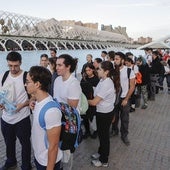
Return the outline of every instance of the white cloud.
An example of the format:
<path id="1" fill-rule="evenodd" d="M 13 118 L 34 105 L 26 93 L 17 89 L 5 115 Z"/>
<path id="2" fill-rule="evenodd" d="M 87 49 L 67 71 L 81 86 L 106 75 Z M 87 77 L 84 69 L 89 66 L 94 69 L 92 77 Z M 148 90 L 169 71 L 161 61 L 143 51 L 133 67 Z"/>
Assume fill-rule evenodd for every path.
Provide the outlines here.
<path id="1" fill-rule="evenodd" d="M 120 8 L 125 7 L 123 8 L 132 7 L 150 7 L 154 5 L 155 4 L 149 3 L 130 3 L 132 4 L 126 3 L 128 4 L 111 4 L 113 5 L 107 4 L 98 4 L 97 6 L 105 8 L 118 8 L 116 7 Z"/>
<path id="2" fill-rule="evenodd" d="M 40 0 L 34 1 L 36 0 L 30 0 L 27 2 L 23 2 L 22 0 L 18 0 L 14 3 L 8 3 L 5 1 L 1 3 L 1 9 L 4 10 L 4 9 L 10 12 L 15 12 L 23 14 L 30 16 L 40 17 L 48 19 L 53 17 L 59 20 L 67 19 L 85 22 L 98 22 L 100 26 L 100 24 L 110 25 L 110 23 L 113 27 L 122 26 L 127 27 L 127 31 L 129 35 L 135 35 L 135 37 L 139 37 L 140 35 L 145 36 L 154 36 L 160 35 L 160 30 L 164 30 L 163 34 L 170 31 L 168 29 L 170 30 L 168 25 L 170 20 L 169 10 L 170 4 L 170 0 L 119 0 L 120 1 L 112 0 L 90 0 L 82 1 L 74 0 L 70 1 L 64 0 L 61 3 L 59 0 L 55 0 L 43 1 L 43 3 L 40 3 Z M 8 0 L 12 2 L 14 1 Z"/>

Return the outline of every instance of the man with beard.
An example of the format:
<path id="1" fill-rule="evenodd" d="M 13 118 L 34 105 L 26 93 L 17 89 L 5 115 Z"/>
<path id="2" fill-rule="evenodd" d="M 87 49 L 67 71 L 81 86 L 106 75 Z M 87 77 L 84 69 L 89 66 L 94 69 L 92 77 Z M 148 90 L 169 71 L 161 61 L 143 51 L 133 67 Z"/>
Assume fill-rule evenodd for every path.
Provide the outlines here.
<path id="1" fill-rule="evenodd" d="M 116 52 L 115 55 L 114 64 L 119 66 L 120 70 L 120 82 L 122 90 L 121 97 L 117 108 L 115 112 L 115 120 L 113 124 L 112 123 L 113 136 L 117 136 L 119 132 L 118 124 L 119 118 L 120 116 L 121 124 L 120 130 L 121 134 L 121 138 L 124 143 L 128 146 L 130 143 L 128 137 L 128 129 L 129 121 L 130 103 L 130 98 L 135 88 L 135 76 L 134 71 L 129 68 L 126 68 L 128 67 L 124 65 L 125 57 L 125 55 L 121 52 Z"/>
<path id="2" fill-rule="evenodd" d="M 0 88 L 2 87 L 4 88 L 8 86 L 14 89 L 13 91 L 13 95 L 14 97 L 12 102 L 16 104 L 16 109 L 15 113 L 11 114 L 5 109 L 4 105 L 0 105 L 0 108 L 3 112 L 1 120 L 1 128 L 2 134 L 4 138 L 6 146 L 6 154 L 7 158 L 5 163 L 1 170 L 7 170 L 16 167 L 17 163 L 16 156 L 15 150 L 16 152 L 16 138 L 18 138 L 21 144 L 22 150 L 22 162 L 21 169 L 24 170 L 30 170 L 31 168 L 31 145 L 30 140 L 31 132 L 30 111 L 29 107 L 28 106 L 29 102 L 27 93 L 25 89 L 23 80 L 25 75 L 24 71 L 20 68 L 22 62 L 20 61 L 22 60 L 21 55 L 17 52 L 10 52 L 7 56 L 7 63 L 10 71 L 5 73 L 0 76 Z M 4 78 L 5 76 L 5 80 L 4 82 Z M 9 91 L 12 89 L 8 89 Z"/>

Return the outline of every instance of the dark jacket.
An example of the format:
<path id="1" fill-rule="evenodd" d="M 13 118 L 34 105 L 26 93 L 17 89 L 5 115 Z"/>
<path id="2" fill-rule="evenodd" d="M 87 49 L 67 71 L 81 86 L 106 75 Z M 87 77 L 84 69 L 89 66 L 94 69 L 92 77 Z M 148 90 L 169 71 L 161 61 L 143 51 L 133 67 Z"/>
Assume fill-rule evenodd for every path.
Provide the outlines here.
<path id="1" fill-rule="evenodd" d="M 152 61 L 151 66 L 149 69 L 150 69 L 150 73 L 153 74 L 160 74 L 161 75 L 165 73 L 164 66 L 160 63 L 160 59 L 158 57 Z"/>
<path id="2" fill-rule="evenodd" d="M 96 76 L 95 76 L 91 78 L 82 79 L 80 84 L 81 86 L 83 94 L 84 93 L 87 98 L 88 99 L 92 99 L 94 98 L 93 94 L 94 92 L 93 87 L 96 87 L 99 81 L 99 78 Z M 94 106 L 89 106 L 88 110 L 86 112 L 86 116 L 92 121 L 94 114 L 95 116 L 96 111 L 96 107 Z"/>
<path id="3" fill-rule="evenodd" d="M 149 83 L 150 79 L 149 72 L 149 68 L 148 64 L 144 64 L 146 65 L 140 65 L 139 67 L 139 71 L 142 75 L 142 83 L 139 85 L 147 85 Z"/>

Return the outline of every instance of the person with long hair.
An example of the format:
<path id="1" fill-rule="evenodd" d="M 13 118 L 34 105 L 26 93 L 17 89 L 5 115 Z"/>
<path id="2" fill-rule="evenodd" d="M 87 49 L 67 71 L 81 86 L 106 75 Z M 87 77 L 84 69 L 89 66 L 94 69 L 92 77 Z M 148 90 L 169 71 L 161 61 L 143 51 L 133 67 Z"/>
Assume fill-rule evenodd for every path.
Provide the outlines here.
<path id="1" fill-rule="evenodd" d="M 58 76 L 54 81 L 53 96 L 55 98 L 60 102 L 66 103 L 67 104 L 78 109 L 79 110 L 81 94 L 82 92 L 80 85 L 80 83 L 75 77 L 73 73 L 75 71 L 77 64 L 78 60 L 67 54 L 61 54 L 57 59 L 56 64 L 56 68 Z M 70 158 L 67 163 L 68 164 L 64 164 L 64 169 L 69 169 L 71 170 L 73 165 L 73 154 L 71 150 L 65 150 L 67 151 L 63 151 L 64 154 L 64 158 L 66 154 L 69 158 Z"/>
<path id="2" fill-rule="evenodd" d="M 94 67 L 92 63 L 87 63 L 85 67 L 84 68 L 84 72 L 85 72 L 83 77 L 81 81 L 81 87 L 84 94 L 86 95 L 87 99 L 93 99 L 94 97 L 93 95 L 95 87 L 96 87 L 99 81 L 99 79 L 96 73 L 95 67 Z M 95 116 L 96 108 L 95 106 L 89 106 L 88 111 L 87 109 L 86 114 L 82 115 L 81 116 L 83 120 L 83 123 L 85 127 L 85 131 L 84 138 L 88 138 L 86 137 L 90 136 L 95 139 L 97 136 L 97 131 L 96 124 L 94 120 L 95 120 Z M 94 123 L 94 127 L 90 129 L 90 124 L 91 124 Z M 93 132 L 93 133 L 90 132 L 94 131 Z"/>
<path id="3" fill-rule="evenodd" d="M 94 99 L 90 100 L 88 100 L 89 104 L 93 106 L 96 106 L 96 118 L 97 128 L 99 139 L 99 145 L 98 152 L 92 155 L 91 154 L 92 160 L 92 165 L 99 167 L 103 166 L 104 167 L 108 167 L 108 161 L 110 146 L 110 141 L 109 137 L 110 132 L 109 131 L 111 123 L 113 118 L 114 112 L 113 113 L 114 107 L 114 103 L 116 96 L 116 91 L 119 89 L 120 85 L 119 69 L 114 69 L 113 64 L 109 61 L 103 61 L 100 65 L 98 71 L 98 75 L 100 79 L 100 81 L 94 91 Z"/>
<path id="4" fill-rule="evenodd" d="M 57 57 L 50 57 L 49 60 L 49 67 L 52 75 L 52 79 L 51 83 L 50 92 L 49 92 L 52 97 L 53 95 L 53 90 L 54 82 L 58 75 L 56 69 L 56 65 Z"/>
<path id="5" fill-rule="evenodd" d="M 138 57 L 136 62 L 138 67 L 139 67 L 139 70 L 142 75 L 142 82 L 141 84 L 137 86 L 137 90 L 140 95 L 141 92 L 143 99 L 144 102 L 141 108 L 142 109 L 146 109 L 148 106 L 148 94 L 147 87 L 150 82 L 149 71 L 149 67 L 147 63 L 146 63 L 144 58 L 141 56 L 139 57 Z"/>
<path id="6" fill-rule="evenodd" d="M 114 62 L 115 66 L 119 67 L 120 73 L 120 82 L 122 90 L 119 101 L 118 106 L 115 111 L 115 120 L 112 124 L 112 129 L 113 131 L 112 136 L 118 136 L 119 132 L 119 127 L 118 129 L 119 121 L 119 117 L 121 122 L 120 130 L 121 134 L 121 138 L 124 144 L 128 146 L 130 145 L 130 140 L 129 142 L 128 136 L 129 130 L 128 132 L 129 126 L 129 120 L 130 102 L 130 98 L 135 88 L 135 75 L 133 71 L 126 66 L 124 65 L 125 59 L 126 58 L 125 54 L 121 52 L 117 52 L 116 54 L 115 52 L 115 58 Z"/>

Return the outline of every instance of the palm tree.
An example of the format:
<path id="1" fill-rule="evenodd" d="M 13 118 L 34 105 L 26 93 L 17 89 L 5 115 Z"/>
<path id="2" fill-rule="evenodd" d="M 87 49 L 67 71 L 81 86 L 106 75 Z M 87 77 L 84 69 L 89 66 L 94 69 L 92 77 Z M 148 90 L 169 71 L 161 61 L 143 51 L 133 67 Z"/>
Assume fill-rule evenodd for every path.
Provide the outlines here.
<path id="1" fill-rule="evenodd" d="M 0 19 L 0 24 L 3 26 L 5 23 L 4 19 Z"/>
<path id="2" fill-rule="evenodd" d="M 9 30 L 8 26 L 4 25 L 2 27 L 2 33 L 7 34 L 5 33 L 9 32 Z"/>
<path id="3" fill-rule="evenodd" d="M 3 26 L 5 22 L 4 23 L 4 19 L 0 19 L 1 31 L 3 34 Z"/>

